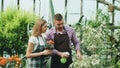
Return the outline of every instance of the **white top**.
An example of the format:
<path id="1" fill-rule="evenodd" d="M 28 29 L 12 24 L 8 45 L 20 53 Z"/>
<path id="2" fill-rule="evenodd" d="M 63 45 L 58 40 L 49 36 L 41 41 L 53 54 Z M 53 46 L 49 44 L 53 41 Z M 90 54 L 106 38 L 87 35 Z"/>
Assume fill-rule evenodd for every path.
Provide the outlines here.
<path id="1" fill-rule="evenodd" d="M 30 37 L 28 42 L 30 42 L 34 44 L 34 45 L 38 45 L 38 41 L 37 37 L 33 36 Z M 39 40 L 39 44 L 41 45 L 45 45 L 45 43 L 42 37 L 40 36 L 38 36 Z"/>
<path id="2" fill-rule="evenodd" d="M 38 36 L 39 40 L 39 42 L 38 44 L 38 40 L 37 37 L 33 36 L 30 37 L 28 42 L 31 43 L 33 43 L 34 47 L 33 52 L 35 50 L 38 45 L 39 44 L 41 46 L 45 45 L 45 42 L 41 36 Z"/>

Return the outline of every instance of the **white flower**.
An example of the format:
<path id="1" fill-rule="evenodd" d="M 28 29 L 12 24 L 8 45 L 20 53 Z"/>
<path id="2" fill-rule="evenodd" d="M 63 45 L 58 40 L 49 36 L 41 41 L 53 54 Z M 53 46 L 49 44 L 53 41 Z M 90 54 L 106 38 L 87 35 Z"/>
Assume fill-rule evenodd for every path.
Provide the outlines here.
<path id="1" fill-rule="evenodd" d="M 91 63 L 93 66 L 100 64 L 100 60 L 98 59 L 93 59 Z"/>

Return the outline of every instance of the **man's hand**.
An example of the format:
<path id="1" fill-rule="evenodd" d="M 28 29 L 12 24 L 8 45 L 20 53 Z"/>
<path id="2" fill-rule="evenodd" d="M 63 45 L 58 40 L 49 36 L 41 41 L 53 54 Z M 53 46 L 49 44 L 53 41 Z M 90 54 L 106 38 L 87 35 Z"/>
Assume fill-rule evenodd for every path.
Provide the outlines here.
<path id="1" fill-rule="evenodd" d="M 70 54 L 68 53 L 70 52 L 63 52 L 61 56 L 61 57 L 66 58 L 68 58 Z"/>
<path id="2" fill-rule="evenodd" d="M 78 51 L 77 49 L 77 58 L 78 60 L 82 60 L 82 56 L 79 49 Z"/>
<path id="3" fill-rule="evenodd" d="M 69 57 L 69 53 L 67 52 L 59 52 L 58 50 L 57 54 L 61 57 L 64 58 L 68 58 Z"/>

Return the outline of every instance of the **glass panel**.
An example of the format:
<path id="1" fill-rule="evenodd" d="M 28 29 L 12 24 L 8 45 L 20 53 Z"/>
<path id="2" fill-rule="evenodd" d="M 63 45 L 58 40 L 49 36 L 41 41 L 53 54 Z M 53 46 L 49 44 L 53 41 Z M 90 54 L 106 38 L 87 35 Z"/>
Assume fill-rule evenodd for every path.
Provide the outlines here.
<path id="1" fill-rule="evenodd" d="M 8 8 L 17 8 L 17 0 L 3 0 L 4 2 L 4 10 L 6 10 Z"/>

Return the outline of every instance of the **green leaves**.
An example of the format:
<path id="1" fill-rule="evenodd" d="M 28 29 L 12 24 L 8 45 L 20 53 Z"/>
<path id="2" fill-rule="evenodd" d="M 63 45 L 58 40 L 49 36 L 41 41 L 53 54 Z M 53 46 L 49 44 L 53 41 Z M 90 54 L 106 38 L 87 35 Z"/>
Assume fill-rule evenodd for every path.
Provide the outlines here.
<path id="1" fill-rule="evenodd" d="M 74 58 L 75 61 L 72 63 L 71 68 L 73 67 L 76 68 L 103 68 L 108 67 L 113 68 L 117 68 L 115 62 L 116 64 L 118 60 L 118 65 L 117 63 L 118 67 L 119 65 L 119 63 L 118 58 L 119 60 L 119 58 L 115 56 L 119 56 L 120 46 L 119 48 L 120 42 L 120 33 L 119 26 L 114 26 L 109 23 L 110 19 L 109 15 L 108 13 L 104 13 L 100 10 L 99 12 L 98 10 L 98 18 L 97 20 L 91 19 L 93 20 L 88 20 L 84 22 L 84 21 L 80 19 L 78 23 L 74 26 L 74 28 L 76 31 L 76 33 L 80 40 L 81 46 L 81 52 L 83 53 L 83 60 L 79 61 L 75 58 L 75 55 Z M 89 58 L 95 55 L 98 55 L 97 60 L 99 60 L 98 66 L 96 63 L 93 62 L 96 62 L 95 58 Z M 115 33 L 112 33 L 111 29 L 118 29 L 113 32 Z M 85 56 L 87 55 L 87 57 L 84 57 Z M 114 35 L 111 35 L 112 34 Z"/>
<path id="2" fill-rule="evenodd" d="M 21 53 L 25 53 L 25 51 L 24 51 L 26 46 L 24 45 L 26 45 L 28 41 L 27 28 L 27 24 L 31 24 L 35 22 L 35 21 L 38 17 L 33 14 L 29 12 L 26 12 L 21 10 L 13 9 L 10 8 L 6 10 L 5 11 L 0 13 L 0 40 L 1 38 L 0 44 L 0 48 L 1 54 L 3 50 L 9 49 L 10 54 L 12 54 L 12 49 L 16 51 L 14 52 L 21 54 Z"/>

